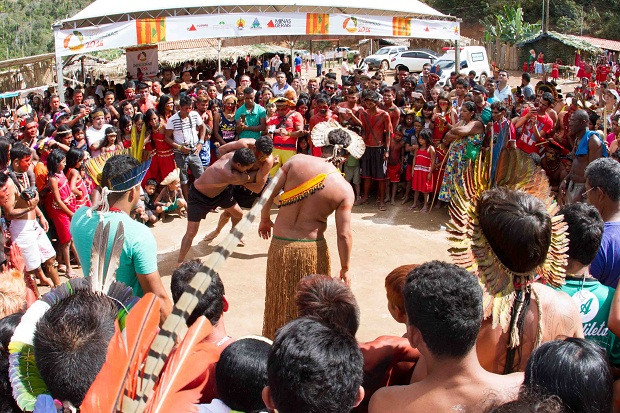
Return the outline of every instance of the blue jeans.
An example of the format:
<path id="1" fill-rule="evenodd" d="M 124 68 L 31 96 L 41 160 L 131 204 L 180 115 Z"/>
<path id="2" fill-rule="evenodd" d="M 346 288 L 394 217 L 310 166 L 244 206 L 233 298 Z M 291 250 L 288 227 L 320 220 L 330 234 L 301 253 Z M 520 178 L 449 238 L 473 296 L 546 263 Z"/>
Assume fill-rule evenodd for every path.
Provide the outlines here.
<path id="1" fill-rule="evenodd" d="M 316 65 L 317 71 L 317 77 L 320 77 L 322 74 L 322 64 L 318 64 Z"/>

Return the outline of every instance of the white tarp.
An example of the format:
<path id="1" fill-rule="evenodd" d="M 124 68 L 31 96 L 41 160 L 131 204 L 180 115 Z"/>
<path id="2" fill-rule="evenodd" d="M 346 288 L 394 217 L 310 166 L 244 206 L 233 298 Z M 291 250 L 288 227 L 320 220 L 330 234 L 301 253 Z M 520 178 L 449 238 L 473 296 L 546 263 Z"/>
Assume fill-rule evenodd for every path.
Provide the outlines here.
<path id="1" fill-rule="evenodd" d="M 141 19 L 103 25 L 90 28 L 70 29 L 62 29 L 55 32 L 56 51 L 59 55 L 64 56 L 104 49 L 145 45 L 168 41 L 190 40 L 206 38 L 223 38 L 265 36 L 269 37 L 311 35 L 342 36 L 427 38 L 432 39 L 457 40 L 460 36 L 458 21 L 418 19 L 408 17 L 365 15 L 314 13 L 274 13 L 235 13 L 194 15 Z"/>
<path id="2" fill-rule="evenodd" d="M 127 71 L 136 79 L 137 75 L 138 68 L 144 76 L 148 77 L 157 75 L 159 71 L 158 62 L 158 48 L 156 44 L 152 46 L 134 48 L 128 48 L 126 51 Z"/>

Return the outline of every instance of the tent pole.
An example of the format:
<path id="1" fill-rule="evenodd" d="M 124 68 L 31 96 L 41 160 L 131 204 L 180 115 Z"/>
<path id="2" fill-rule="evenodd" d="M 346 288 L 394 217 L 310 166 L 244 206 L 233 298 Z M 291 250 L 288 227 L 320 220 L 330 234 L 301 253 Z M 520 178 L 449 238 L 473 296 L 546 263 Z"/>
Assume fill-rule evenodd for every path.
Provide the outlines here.
<path id="1" fill-rule="evenodd" d="M 217 48 L 218 56 L 218 73 L 222 73 L 221 61 L 221 57 L 222 39 L 220 38 L 216 40 L 218 40 L 218 50 Z"/>
<path id="2" fill-rule="evenodd" d="M 64 84 L 63 69 L 62 58 L 59 53 L 58 47 L 55 47 L 55 55 L 57 78 L 57 92 L 59 96 L 61 102 L 63 103 L 65 102 L 64 89 Z M 55 38 L 57 38 L 61 28 L 61 24 L 54 24 L 53 27 L 55 35 Z"/>
<path id="3" fill-rule="evenodd" d="M 456 40 L 455 43 L 456 43 L 455 52 L 455 70 L 457 77 L 460 73 L 460 40 Z"/>

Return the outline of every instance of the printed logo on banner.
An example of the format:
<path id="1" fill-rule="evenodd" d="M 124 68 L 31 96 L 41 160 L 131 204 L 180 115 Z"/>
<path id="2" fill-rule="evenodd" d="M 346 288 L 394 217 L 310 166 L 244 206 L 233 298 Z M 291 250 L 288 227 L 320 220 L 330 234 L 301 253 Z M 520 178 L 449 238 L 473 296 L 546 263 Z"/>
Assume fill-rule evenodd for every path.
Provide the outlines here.
<path id="1" fill-rule="evenodd" d="M 329 14 L 307 13 L 306 16 L 306 34 L 328 34 L 329 30 Z"/>
<path id="2" fill-rule="evenodd" d="M 239 30 L 243 30 L 245 27 L 245 23 L 246 23 L 244 19 L 243 18 L 239 18 L 236 23 L 236 25 Z"/>
<path id="3" fill-rule="evenodd" d="M 255 18 L 251 26 L 250 25 L 250 29 L 262 29 L 261 25 L 258 19 L 259 18 Z"/>
<path id="4" fill-rule="evenodd" d="M 166 27 L 165 18 L 157 18 L 153 19 L 136 19 L 137 44 L 148 44 L 162 42 L 166 42 Z"/>
<path id="5" fill-rule="evenodd" d="M 401 17 L 393 17 L 392 26 L 393 36 L 411 36 L 411 18 Z"/>
<path id="6" fill-rule="evenodd" d="M 194 25 L 196 24 L 191 24 L 188 28 L 187 26 L 187 31 L 191 31 L 189 32 L 203 30 L 208 28 L 208 24 L 202 24 Z"/>
<path id="7" fill-rule="evenodd" d="M 147 59 L 146 53 L 143 51 L 144 52 L 140 52 L 137 57 L 137 60 L 141 62 L 145 62 Z"/>
<path id="8" fill-rule="evenodd" d="M 356 18 L 352 16 L 347 18 L 343 21 L 343 29 L 347 30 L 350 33 L 356 33 L 357 31 L 358 21 L 357 23 L 357 18 Z"/>
<path id="9" fill-rule="evenodd" d="M 82 33 L 76 30 L 66 36 L 63 43 L 64 48 L 67 49 L 67 48 L 73 51 L 81 50 L 84 46 Z"/>
<path id="10" fill-rule="evenodd" d="M 280 19 L 273 19 L 268 22 L 267 27 L 270 28 L 288 28 L 292 27 L 292 20 L 289 18 L 282 18 Z"/>
<path id="11" fill-rule="evenodd" d="M 197 31 L 196 27 L 192 24 L 187 30 L 190 31 Z"/>

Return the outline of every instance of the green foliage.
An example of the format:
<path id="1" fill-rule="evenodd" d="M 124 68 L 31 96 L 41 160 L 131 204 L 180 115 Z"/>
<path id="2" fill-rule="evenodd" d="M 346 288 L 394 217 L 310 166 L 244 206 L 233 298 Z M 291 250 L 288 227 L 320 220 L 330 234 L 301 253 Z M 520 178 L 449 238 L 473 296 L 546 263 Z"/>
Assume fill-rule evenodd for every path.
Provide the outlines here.
<path id="1" fill-rule="evenodd" d="M 92 2 L 92 0 L 73 0 L 65 1 L 43 0 L 0 0 L 0 60 L 52 52 L 54 51 L 54 44 L 53 31 L 51 27 L 54 22 L 72 16 Z"/>
<path id="2" fill-rule="evenodd" d="M 620 40 L 620 15 L 617 11 L 620 6 L 620 0 L 550 0 L 550 29 L 567 34 L 579 34 L 616 40 Z M 424 0 L 431 6 L 444 13 L 463 18 L 463 25 L 482 23 L 492 36 L 491 26 L 496 27 L 496 14 L 506 18 L 504 7 L 514 10 L 522 8 L 523 22 L 539 22 L 542 17 L 542 8 L 543 0 L 482 0 L 478 2 L 464 2 L 460 0 Z"/>
<path id="3" fill-rule="evenodd" d="M 531 36 L 539 31 L 541 27 L 540 23 L 531 24 L 523 21 L 523 11 L 521 7 L 513 7 L 505 5 L 502 13 L 498 13 L 492 16 L 487 17 L 480 22 L 486 29 L 483 36 L 485 42 L 494 42 L 498 41 L 502 43 L 513 45 L 523 39 Z"/>

